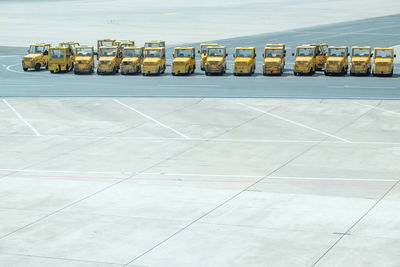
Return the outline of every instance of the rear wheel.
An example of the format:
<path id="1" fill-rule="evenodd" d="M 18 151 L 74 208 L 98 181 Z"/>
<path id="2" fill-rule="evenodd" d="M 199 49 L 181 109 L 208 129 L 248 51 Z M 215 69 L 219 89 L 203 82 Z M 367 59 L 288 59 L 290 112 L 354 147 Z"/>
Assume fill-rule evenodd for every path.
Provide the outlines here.
<path id="1" fill-rule="evenodd" d="M 53 74 L 55 72 L 52 70 L 49 72 Z"/>
<path id="2" fill-rule="evenodd" d="M 190 66 L 188 69 L 187 75 L 190 75 L 192 73 L 191 68 Z"/>
<path id="3" fill-rule="evenodd" d="M 79 73 L 75 68 L 74 73 L 75 74 L 79 74 Z"/>
<path id="4" fill-rule="evenodd" d="M 27 71 L 29 69 L 27 68 L 23 68 L 23 71 Z"/>
<path id="5" fill-rule="evenodd" d="M 41 67 L 40 63 L 37 63 L 35 66 L 35 70 L 38 71 L 42 68 Z"/>

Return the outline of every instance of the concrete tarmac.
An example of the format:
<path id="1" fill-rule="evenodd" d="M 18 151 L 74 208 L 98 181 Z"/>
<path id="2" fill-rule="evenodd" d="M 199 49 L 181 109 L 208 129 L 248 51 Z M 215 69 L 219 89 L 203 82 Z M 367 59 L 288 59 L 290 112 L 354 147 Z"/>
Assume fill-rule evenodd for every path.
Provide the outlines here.
<path id="1" fill-rule="evenodd" d="M 400 34 L 396 32 L 400 21 L 400 15 L 390 16 L 345 23 L 322 26 L 293 31 L 221 40 L 217 42 L 228 47 L 229 54 L 228 67 L 228 73 L 222 77 L 218 76 L 206 77 L 197 67 L 197 73 L 189 77 L 171 77 L 169 67 L 166 74 L 156 77 L 131 76 L 127 77 L 119 75 L 112 76 L 84 75 L 77 76 L 72 73 L 51 75 L 48 71 L 30 72 L 23 73 L 20 62 L 25 50 L 20 48 L 0 48 L 0 96 L 104 96 L 169 97 L 267 97 L 290 98 L 330 98 L 353 99 L 400 99 L 399 70 L 400 64 L 395 65 L 395 75 L 391 78 L 359 77 L 325 77 L 321 71 L 312 77 L 294 77 L 292 71 L 293 58 L 291 54 L 297 45 L 319 42 L 325 42 L 331 45 L 369 45 L 373 47 L 388 47 L 400 44 Z M 263 77 L 261 69 L 261 58 L 263 45 L 274 42 L 285 43 L 288 48 L 288 54 L 285 72 L 282 77 Z M 237 46 L 256 46 L 258 55 L 258 60 L 256 74 L 251 77 L 234 77 L 232 73 L 233 57 L 233 49 Z M 168 47 L 168 65 L 172 62 L 171 55 L 174 48 Z M 196 43 L 188 45 L 200 46 Z"/>

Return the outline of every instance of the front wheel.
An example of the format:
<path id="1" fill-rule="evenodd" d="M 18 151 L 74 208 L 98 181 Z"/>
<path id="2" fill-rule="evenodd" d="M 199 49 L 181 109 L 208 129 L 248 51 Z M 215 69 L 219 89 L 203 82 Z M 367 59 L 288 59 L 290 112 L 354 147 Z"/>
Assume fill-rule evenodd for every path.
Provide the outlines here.
<path id="1" fill-rule="evenodd" d="M 41 67 L 40 63 L 37 63 L 35 66 L 35 70 L 38 71 L 39 71 Z"/>
<path id="2" fill-rule="evenodd" d="M 23 68 L 23 71 L 28 71 L 28 68 Z"/>

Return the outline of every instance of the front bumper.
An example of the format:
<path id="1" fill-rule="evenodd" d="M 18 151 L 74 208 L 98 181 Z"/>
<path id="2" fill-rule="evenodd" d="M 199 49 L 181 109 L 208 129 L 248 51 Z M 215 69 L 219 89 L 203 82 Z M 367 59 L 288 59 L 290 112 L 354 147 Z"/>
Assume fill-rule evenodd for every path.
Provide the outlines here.
<path id="1" fill-rule="evenodd" d="M 334 64 L 327 64 L 325 69 L 327 73 L 341 73 L 343 68 L 343 66 L 342 65 Z"/>
<path id="2" fill-rule="evenodd" d="M 25 68 L 29 68 L 27 69 L 31 68 L 34 68 L 35 66 L 35 62 L 33 61 L 22 61 L 22 67 Z"/>
<path id="3" fill-rule="evenodd" d="M 51 71 L 56 72 L 67 71 L 67 67 L 66 64 L 49 63 L 48 68 Z"/>
<path id="4" fill-rule="evenodd" d="M 299 73 L 310 73 L 312 69 L 312 66 L 310 65 L 299 64 L 295 64 L 293 68 L 294 72 Z"/>
<path id="5" fill-rule="evenodd" d="M 158 65 L 143 65 L 142 68 L 142 73 L 147 74 L 158 74 L 159 72 L 160 66 Z"/>
<path id="6" fill-rule="evenodd" d="M 233 70 L 234 73 L 237 74 L 250 74 L 251 71 L 249 70 L 251 69 L 249 65 L 239 66 L 235 64 Z"/>
<path id="7" fill-rule="evenodd" d="M 130 64 L 126 65 L 122 64 L 121 67 L 121 72 L 125 74 L 133 74 L 138 72 L 139 71 L 139 67 L 138 65 Z"/>
<path id="8" fill-rule="evenodd" d="M 373 74 L 380 75 L 388 75 L 392 73 L 393 66 L 389 65 L 374 65 L 373 70 Z"/>
<path id="9" fill-rule="evenodd" d="M 114 71 L 115 67 L 114 65 L 110 64 L 99 64 L 97 67 L 97 71 L 101 73 L 112 73 Z"/>
<path id="10" fill-rule="evenodd" d="M 181 64 L 173 64 L 171 68 L 171 72 L 175 74 L 186 74 L 188 73 L 189 65 Z"/>
<path id="11" fill-rule="evenodd" d="M 80 72 L 91 72 L 93 69 L 93 65 L 88 63 L 89 64 L 75 64 L 74 67 L 75 71 Z"/>
<path id="12" fill-rule="evenodd" d="M 357 74 L 366 74 L 368 73 L 369 65 L 358 65 L 358 64 L 356 65 L 352 64 L 350 70 L 352 73 Z"/>
<path id="13" fill-rule="evenodd" d="M 277 65 L 264 65 L 263 68 L 263 72 L 266 74 L 280 74 L 281 72 L 281 67 Z"/>
<path id="14" fill-rule="evenodd" d="M 223 66 L 207 65 L 205 67 L 206 72 L 211 73 L 222 73 L 224 69 Z"/>

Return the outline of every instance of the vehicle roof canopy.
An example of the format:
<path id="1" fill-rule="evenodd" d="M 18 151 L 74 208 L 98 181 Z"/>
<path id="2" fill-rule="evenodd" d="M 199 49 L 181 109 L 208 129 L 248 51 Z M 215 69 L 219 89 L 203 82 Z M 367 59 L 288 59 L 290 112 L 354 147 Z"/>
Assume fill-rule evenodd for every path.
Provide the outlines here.
<path id="1" fill-rule="evenodd" d="M 176 47 L 175 50 L 178 49 L 189 50 L 196 49 L 193 47 L 186 47 L 182 46 L 184 47 Z"/>
<path id="2" fill-rule="evenodd" d="M 238 49 L 249 50 L 253 50 L 256 48 L 254 47 L 236 47 L 235 50 Z"/>

